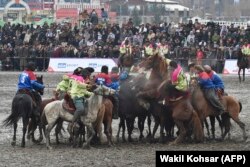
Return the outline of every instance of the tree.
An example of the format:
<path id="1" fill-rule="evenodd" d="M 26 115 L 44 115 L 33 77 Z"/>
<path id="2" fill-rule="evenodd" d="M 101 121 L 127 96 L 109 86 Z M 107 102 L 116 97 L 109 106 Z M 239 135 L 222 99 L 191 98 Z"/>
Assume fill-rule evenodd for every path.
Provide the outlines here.
<path id="1" fill-rule="evenodd" d="M 140 18 L 139 10 L 135 7 L 132 12 L 131 15 L 133 19 L 133 21 L 135 26 L 139 26 L 142 20 L 141 16 Z"/>

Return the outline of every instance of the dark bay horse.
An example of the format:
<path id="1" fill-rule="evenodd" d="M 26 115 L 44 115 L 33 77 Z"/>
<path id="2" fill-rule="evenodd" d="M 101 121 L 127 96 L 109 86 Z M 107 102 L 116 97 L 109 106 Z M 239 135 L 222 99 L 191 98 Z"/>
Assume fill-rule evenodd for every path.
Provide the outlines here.
<path id="1" fill-rule="evenodd" d="M 27 129 L 27 127 L 29 123 L 30 116 L 35 125 L 38 125 L 40 120 L 40 115 L 38 115 L 41 101 L 41 96 L 39 95 L 43 95 L 44 91 L 43 89 L 38 91 L 33 92 L 34 99 L 36 103 L 36 105 L 35 105 L 31 96 L 27 93 L 17 93 L 13 99 L 12 104 L 11 110 L 11 114 L 3 121 L 4 126 L 9 126 L 14 125 L 14 132 L 13 139 L 11 143 L 14 147 L 16 144 L 16 138 L 17 122 L 18 122 L 20 118 L 22 118 L 23 124 L 23 134 L 21 146 L 25 148 L 25 137 Z M 37 77 L 37 81 L 42 84 L 43 84 L 43 76 L 39 76 L 41 77 Z"/>
<path id="2" fill-rule="evenodd" d="M 238 70 L 239 82 L 243 81 L 244 83 L 245 79 L 245 71 L 248 67 L 249 69 L 249 60 L 247 56 L 243 55 L 242 51 L 240 50 L 242 49 L 238 49 L 237 52 L 237 57 L 238 55 L 237 61 L 237 65 L 239 69 Z M 241 70 L 243 70 L 243 79 L 241 79 Z"/>
<path id="3" fill-rule="evenodd" d="M 201 89 L 196 80 L 193 80 L 190 86 L 193 90 L 192 91 L 192 96 L 191 98 L 192 104 L 197 112 L 201 121 L 203 122 L 206 117 L 211 116 L 216 116 L 218 115 L 216 112 L 210 105 L 205 98 Z M 242 108 L 241 103 L 231 96 L 222 96 L 221 101 L 225 108 L 226 113 L 224 114 L 228 113 L 231 118 L 239 125 L 243 132 L 243 139 L 246 140 L 247 138 L 245 129 L 245 125 L 239 118 L 239 114 Z M 222 140 L 226 136 L 229 130 L 230 129 L 226 129 L 224 133 L 222 135 Z"/>
<path id="4" fill-rule="evenodd" d="M 118 129 L 117 136 L 117 140 L 119 140 L 120 130 L 123 129 L 122 136 L 123 141 L 126 141 L 125 136 L 125 129 L 127 126 L 128 136 L 128 141 L 133 141 L 132 136 L 132 132 L 134 128 L 134 122 L 136 117 L 138 117 L 138 127 L 140 131 L 140 135 L 139 139 L 142 139 L 143 137 L 144 124 L 145 120 L 148 115 L 148 111 L 140 105 L 138 100 L 136 97 L 136 95 L 141 86 L 140 83 L 138 83 L 133 80 L 135 77 L 130 76 L 129 78 L 121 83 L 119 94 L 119 110 L 118 114 L 120 118 L 119 128 Z M 140 79 L 140 76 L 136 76 L 139 77 Z"/>

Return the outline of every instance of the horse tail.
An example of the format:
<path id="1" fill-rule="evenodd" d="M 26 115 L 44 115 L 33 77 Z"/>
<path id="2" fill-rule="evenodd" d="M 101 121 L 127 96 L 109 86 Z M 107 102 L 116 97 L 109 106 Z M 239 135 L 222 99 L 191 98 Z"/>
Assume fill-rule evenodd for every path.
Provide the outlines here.
<path id="1" fill-rule="evenodd" d="M 11 113 L 3 122 L 3 126 L 9 126 L 13 125 L 13 124 L 18 122 L 18 121 L 23 115 L 25 111 L 28 112 L 26 111 L 31 111 L 32 105 L 31 103 L 30 108 L 29 110 L 28 106 L 30 105 L 26 105 L 26 104 L 23 100 L 23 98 L 19 98 L 15 97 L 12 102 Z"/>
<path id="2" fill-rule="evenodd" d="M 242 110 L 242 104 L 239 100 L 238 104 L 239 103 L 240 108 L 239 112 L 243 111 Z"/>
<path id="3" fill-rule="evenodd" d="M 200 119 L 199 119 L 198 115 L 194 110 L 192 116 L 193 129 L 194 137 L 197 142 L 201 142 L 203 141 L 204 133 L 203 135 L 203 130 Z"/>

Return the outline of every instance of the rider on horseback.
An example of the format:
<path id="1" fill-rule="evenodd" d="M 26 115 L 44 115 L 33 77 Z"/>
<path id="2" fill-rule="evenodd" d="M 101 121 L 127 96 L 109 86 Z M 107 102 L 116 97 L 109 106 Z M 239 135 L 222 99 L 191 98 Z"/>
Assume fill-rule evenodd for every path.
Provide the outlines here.
<path id="1" fill-rule="evenodd" d="M 97 74 L 96 76 L 96 80 L 95 82 L 99 85 L 104 85 L 111 88 L 115 90 L 118 90 L 119 89 L 119 85 L 116 84 L 120 82 L 116 82 L 116 81 L 115 79 L 113 83 L 111 79 L 111 78 L 108 74 L 108 66 L 103 65 L 101 69 L 101 73 Z M 112 96 L 113 100 L 111 100 L 114 104 L 113 120 L 114 119 L 118 119 L 118 114 L 119 102 L 118 95 L 116 94 Z"/>
<path id="2" fill-rule="evenodd" d="M 207 73 L 204 70 L 202 66 L 198 65 L 196 65 L 195 68 L 196 72 L 198 75 L 198 81 L 200 85 L 204 95 L 207 101 L 209 101 L 212 106 L 217 110 L 219 115 L 225 112 L 225 110 L 218 97 L 215 92 L 215 86 L 214 84 Z"/>
<path id="3" fill-rule="evenodd" d="M 18 89 L 17 94 L 26 94 L 30 95 L 33 101 L 33 105 L 36 106 L 37 106 L 37 101 L 35 97 L 37 97 L 38 93 L 33 90 L 40 90 L 44 89 L 45 86 L 37 82 L 37 79 L 35 74 L 34 73 L 35 69 L 35 65 L 34 62 L 29 62 L 27 65 L 25 70 L 19 75 L 18 82 Z"/>
<path id="4" fill-rule="evenodd" d="M 168 95 L 167 97 L 171 99 L 169 100 L 176 100 L 176 98 L 182 97 L 186 95 L 187 93 L 188 85 L 186 77 L 181 66 L 174 61 L 171 61 L 169 64 L 173 71 L 172 70 L 171 77 L 171 81 L 167 84 L 166 88 L 167 90 L 165 91 L 169 94 Z"/>
<path id="5" fill-rule="evenodd" d="M 81 72 L 81 76 L 73 75 L 71 77 L 71 87 L 69 91 L 75 107 L 76 108 L 72 122 L 74 124 L 77 122 L 81 115 L 82 116 L 86 116 L 87 114 L 84 108 L 85 108 L 85 98 L 90 96 L 94 93 L 88 91 L 87 89 L 91 86 L 85 83 L 88 81 L 88 77 L 92 73 L 87 70 L 89 69 L 82 69 Z"/>
<path id="6" fill-rule="evenodd" d="M 209 76 L 215 86 L 215 90 L 219 98 L 221 98 L 224 94 L 224 83 L 220 76 L 212 70 L 212 69 L 209 65 L 205 65 L 204 68 L 205 71 Z"/>
<path id="7" fill-rule="evenodd" d="M 122 43 L 120 47 L 120 55 L 118 59 L 119 61 L 119 65 L 122 66 L 123 62 L 124 56 L 127 56 L 132 54 L 132 47 L 129 42 L 129 40 L 130 39 L 126 38 L 125 39 Z"/>

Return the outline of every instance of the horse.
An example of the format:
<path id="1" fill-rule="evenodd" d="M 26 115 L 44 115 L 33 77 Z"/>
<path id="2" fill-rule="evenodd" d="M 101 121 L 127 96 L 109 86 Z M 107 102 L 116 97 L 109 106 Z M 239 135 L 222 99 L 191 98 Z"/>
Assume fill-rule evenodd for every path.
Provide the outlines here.
<path id="1" fill-rule="evenodd" d="M 248 58 L 244 55 L 243 54 L 240 48 L 239 50 L 238 48 L 237 53 L 238 56 L 237 61 L 237 65 L 239 69 L 238 70 L 239 82 L 243 81 L 244 82 L 245 80 L 245 69 L 249 68 L 249 62 Z M 241 78 L 241 70 L 243 70 L 243 80 Z"/>
<path id="2" fill-rule="evenodd" d="M 118 116 L 120 117 L 120 121 L 118 130 L 117 135 L 117 140 L 119 140 L 119 138 L 121 127 L 123 131 L 122 134 L 122 139 L 124 143 L 126 141 L 125 136 L 125 125 L 127 126 L 128 136 L 128 141 L 131 142 L 133 141 L 132 136 L 132 132 L 134 128 L 134 122 L 136 117 L 138 117 L 138 127 L 140 131 L 140 135 L 139 139 L 141 140 L 144 136 L 143 137 L 144 124 L 145 120 L 149 113 L 147 110 L 140 105 L 138 99 L 136 98 L 136 94 L 138 91 L 138 86 L 141 85 L 137 83 L 132 80 L 136 77 L 129 76 L 131 77 L 121 83 L 119 93 L 119 105 Z"/>
<path id="3" fill-rule="evenodd" d="M 196 80 L 192 80 L 191 86 L 192 92 L 191 100 L 192 104 L 197 112 L 201 121 L 203 122 L 206 117 L 211 116 L 216 116 L 218 115 L 212 106 L 210 106 L 210 105 L 205 98 L 203 93 L 197 81 Z M 245 125 L 239 118 L 239 114 L 242 108 L 242 107 L 241 103 L 231 96 L 222 96 L 221 99 L 220 99 L 225 109 L 226 113 L 221 114 L 223 115 L 228 113 L 231 118 L 237 123 L 242 130 L 243 134 L 243 139 L 246 140 L 247 138 L 245 129 Z M 227 127 L 222 135 L 222 141 L 230 130 Z M 199 101 L 199 103 L 196 102 Z"/>
<path id="4" fill-rule="evenodd" d="M 86 148 L 90 148 L 90 142 L 95 134 L 95 130 L 94 128 L 97 123 L 101 126 L 100 120 L 102 123 L 104 114 L 103 110 L 99 110 L 102 108 L 103 98 L 104 95 L 111 95 L 115 93 L 115 90 L 108 88 L 107 87 L 102 85 L 103 86 L 99 86 L 95 89 L 93 94 L 87 99 L 86 98 L 85 108 L 87 115 L 83 117 L 82 115 L 81 117 L 81 121 L 87 128 L 89 134 L 86 143 L 84 143 L 83 147 Z M 46 141 L 46 146 L 48 149 L 52 149 L 52 148 L 49 143 L 49 138 L 50 132 L 55 125 L 58 119 L 60 118 L 65 121 L 70 122 L 72 122 L 73 116 L 73 115 L 64 109 L 62 105 L 64 101 L 65 100 L 60 100 L 62 101 L 56 101 L 52 102 L 45 106 L 43 113 L 43 122 L 47 120 L 48 124 L 45 131 Z M 101 117 L 103 118 L 98 118 L 98 112 L 102 111 Z M 98 132 L 101 137 L 101 128 L 100 126 Z"/>
<path id="5" fill-rule="evenodd" d="M 40 116 L 36 114 L 38 113 L 41 101 L 41 96 L 39 95 L 43 95 L 44 91 L 44 89 L 42 89 L 37 91 L 33 92 L 34 99 L 36 104 L 34 104 L 34 102 L 29 92 L 23 92 L 17 93 L 14 97 L 12 101 L 11 114 L 3 121 L 3 125 L 5 126 L 9 126 L 14 125 L 14 133 L 11 145 L 14 146 L 16 145 L 16 138 L 17 122 L 18 122 L 20 118 L 22 118 L 23 126 L 23 134 L 22 138 L 21 147 L 25 147 L 25 137 L 27 129 L 27 127 L 29 123 L 30 116 L 33 122 L 34 120 L 34 124 L 36 127 L 39 122 L 39 118 Z M 43 76 L 39 76 L 38 78 L 37 76 L 37 82 L 43 84 Z"/>
<path id="6" fill-rule="evenodd" d="M 102 122 L 104 126 L 104 134 L 106 135 L 108 143 L 108 147 L 109 146 L 115 145 L 114 144 L 112 140 L 112 119 L 113 105 L 112 101 L 108 98 L 105 97 L 103 100 L 103 103 L 101 108 L 99 112 L 97 117 L 102 119 L 103 120 Z M 76 128 L 74 128 L 73 133 L 74 134 L 73 139 L 73 146 L 76 146 L 78 140 L 79 140 L 79 144 L 80 146 L 82 142 L 82 138 L 84 138 L 85 134 L 85 129 L 84 131 L 85 126 L 81 124 L 80 125 L 80 126 Z M 95 127 L 95 130 L 96 134 L 92 141 L 94 143 L 100 141 L 101 143 L 101 139 L 100 137 L 98 141 L 98 137 L 97 135 L 100 129 L 101 124 L 97 124 L 93 127 Z M 95 122 L 101 123 L 101 121 L 97 121 Z M 80 141 L 79 139 L 80 137 Z"/>

